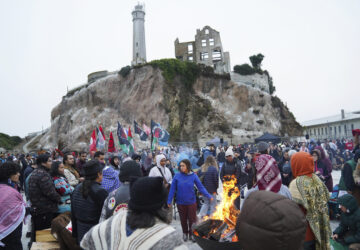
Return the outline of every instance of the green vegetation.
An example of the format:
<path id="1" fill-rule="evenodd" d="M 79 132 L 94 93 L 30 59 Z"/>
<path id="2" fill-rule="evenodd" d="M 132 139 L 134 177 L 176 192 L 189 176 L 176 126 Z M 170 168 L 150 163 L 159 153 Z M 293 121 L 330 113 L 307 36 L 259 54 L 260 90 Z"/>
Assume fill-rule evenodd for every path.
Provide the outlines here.
<path id="1" fill-rule="evenodd" d="M 8 150 L 12 150 L 14 147 L 22 142 L 22 139 L 18 136 L 10 136 L 6 134 L 2 133 L 0 133 L 0 147 L 4 148 Z"/>
<path id="2" fill-rule="evenodd" d="M 251 75 L 256 73 L 255 71 L 249 64 L 245 63 L 246 64 L 239 65 L 235 65 L 233 69 L 235 70 L 233 71 L 241 75 Z"/>
<path id="3" fill-rule="evenodd" d="M 118 73 L 123 77 L 125 78 L 130 72 L 131 70 L 131 66 L 124 66 L 126 67 L 122 67 Z"/>
<path id="4" fill-rule="evenodd" d="M 160 60 L 155 60 L 148 63 L 150 65 L 156 68 L 160 68 L 162 71 L 163 76 L 165 79 L 167 83 L 172 83 L 174 79 L 176 76 L 180 76 L 181 80 L 181 81 L 185 86 L 187 90 L 191 90 L 193 84 L 197 78 L 200 74 L 200 66 L 192 62 L 187 62 L 181 61 L 177 59 L 162 59 Z"/>
<path id="5" fill-rule="evenodd" d="M 251 63 L 256 72 L 259 73 L 261 72 L 261 63 L 264 57 L 265 56 L 260 53 L 256 55 L 254 55 L 249 57 Z"/>
<path id="6" fill-rule="evenodd" d="M 265 56 L 260 53 L 259 54 L 248 57 L 252 65 L 252 67 L 248 64 L 247 63 L 240 65 L 235 65 L 233 69 L 235 73 L 237 73 L 241 75 L 251 75 L 256 73 L 260 74 L 264 74 L 268 76 L 269 92 L 271 96 L 276 90 L 276 88 L 274 85 L 273 80 L 268 71 L 266 70 L 263 71 L 261 68 L 261 64 Z"/>

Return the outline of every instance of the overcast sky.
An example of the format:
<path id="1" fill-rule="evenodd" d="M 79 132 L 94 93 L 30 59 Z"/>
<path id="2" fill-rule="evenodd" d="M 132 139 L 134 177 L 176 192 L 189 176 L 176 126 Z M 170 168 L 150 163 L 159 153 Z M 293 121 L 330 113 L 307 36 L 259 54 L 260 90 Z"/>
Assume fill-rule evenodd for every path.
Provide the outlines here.
<path id="1" fill-rule="evenodd" d="M 231 65 L 249 63 L 248 57 L 261 52 L 265 56 L 262 67 L 270 72 L 277 90 L 275 94 L 285 102 L 300 122 L 339 113 L 341 109 L 348 111 L 360 110 L 359 100 L 360 82 L 359 78 L 360 38 L 360 0 L 303 0 L 299 1 L 279 0 L 226 1 L 210 0 L 146 0 L 145 24 L 147 59 L 174 58 L 174 40 L 178 37 L 181 42 L 194 40 L 196 30 L 208 25 L 220 32 L 224 50 L 230 52 Z M 117 0 L 112 1 L 66 0 L 59 1 L 37 0 L 1 0 L 0 5 L 0 69 L 1 107 L 0 132 L 23 136 L 50 126 L 50 112 L 61 100 L 67 90 L 86 82 L 88 73 L 101 70 L 113 71 L 130 64 L 132 57 L 132 21 L 131 12 L 138 1 Z"/>

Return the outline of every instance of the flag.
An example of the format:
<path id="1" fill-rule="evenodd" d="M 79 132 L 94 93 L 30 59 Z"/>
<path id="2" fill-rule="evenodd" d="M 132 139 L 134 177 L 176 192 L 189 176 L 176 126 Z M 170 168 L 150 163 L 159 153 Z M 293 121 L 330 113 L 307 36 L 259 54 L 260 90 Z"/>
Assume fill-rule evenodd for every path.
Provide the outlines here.
<path id="1" fill-rule="evenodd" d="M 99 129 L 104 139 L 105 140 L 106 140 L 105 135 L 105 134 L 101 125 L 100 124 Z"/>
<path id="2" fill-rule="evenodd" d="M 155 137 L 153 137 L 151 144 L 151 150 L 154 151 L 155 150 L 158 139 Z"/>
<path id="3" fill-rule="evenodd" d="M 123 151 L 124 152 L 128 154 L 128 147 L 130 143 L 129 142 L 127 138 L 127 136 L 123 128 L 119 122 L 118 123 L 117 134 L 120 146 Z"/>
<path id="4" fill-rule="evenodd" d="M 161 134 L 159 138 L 159 145 L 163 146 L 167 146 L 168 145 L 169 137 L 170 139 L 170 134 L 164 129 L 162 129 Z"/>
<path id="5" fill-rule="evenodd" d="M 97 135 L 98 135 L 97 137 L 96 148 L 100 150 L 103 150 L 105 147 L 105 140 L 103 134 L 102 134 L 100 129 L 97 129 Z"/>
<path id="6" fill-rule="evenodd" d="M 142 141 L 146 141 L 148 137 L 148 136 L 139 126 L 135 120 L 134 121 L 134 128 L 135 134 L 139 134 L 140 138 Z"/>
<path id="7" fill-rule="evenodd" d="M 162 129 L 159 123 L 157 123 L 152 120 L 151 121 L 151 132 L 153 136 L 153 137 L 158 138 L 162 135 L 161 134 Z"/>
<path id="8" fill-rule="evenodd" d="M 115 152 L 116 150 L 114 142 L 114 140 L 112 132 L 110 132 L 109 139 L 108 148 L 108 152 Z"/>
<path id="9" fill-rule="evenodd" d="M 89 151 L 92 152 L 92 151 L 96 151 L 96 134 L 95 129 L 94 129 L 91 136 L 90 143 L 90 147 Z"/>
<path id="10" fill-rule="evenodd" d="M 133 139 L 130 126 L 129 125 L 128 133 L 127 137 L 130 145 L 129 148 L 129 152 L 134 152 L 135 150 L 134 142 Z"/>
<path id="11" fill-rule="evenodd" d="M 151 129 L 149 127 L 144 124 L 143 125 L 143 129 L 145 133 L 149 136 L 151 132 Z"/>

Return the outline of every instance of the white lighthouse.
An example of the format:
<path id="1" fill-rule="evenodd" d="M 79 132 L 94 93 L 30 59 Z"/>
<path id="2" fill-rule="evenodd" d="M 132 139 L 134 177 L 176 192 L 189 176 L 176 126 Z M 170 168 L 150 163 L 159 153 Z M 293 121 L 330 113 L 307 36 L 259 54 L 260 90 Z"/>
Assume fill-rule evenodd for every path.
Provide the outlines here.
<path id="1" fill-rule="evenodd" d="M 145 6 L 140 4 L 138 4 L 132 12 L 133 20 L 133 56 L 132 65 L 143 64 L 141 63 L 146 63 L 146 56 L 145 35 L 144 21 L 145 11 Z"/>

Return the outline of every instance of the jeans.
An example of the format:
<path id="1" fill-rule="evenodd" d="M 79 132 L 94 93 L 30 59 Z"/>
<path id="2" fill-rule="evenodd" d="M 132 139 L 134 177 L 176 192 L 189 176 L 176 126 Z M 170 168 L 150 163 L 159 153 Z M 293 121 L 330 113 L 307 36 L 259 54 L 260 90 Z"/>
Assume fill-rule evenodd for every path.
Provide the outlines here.
<path id="1" fill-rule="evenodd" d="M 199 217 L 202 217 L 208 215 L 208 216 L 212 214 L 215 210 L 215 209 L 217 202 L 216 197 L 216 193 L 211 195 L 213 199 L 212 201 L 206 197 L 204 197 L 204 203 L 201 208 L 199 213 Z"/>

